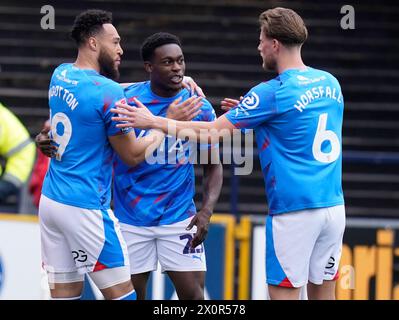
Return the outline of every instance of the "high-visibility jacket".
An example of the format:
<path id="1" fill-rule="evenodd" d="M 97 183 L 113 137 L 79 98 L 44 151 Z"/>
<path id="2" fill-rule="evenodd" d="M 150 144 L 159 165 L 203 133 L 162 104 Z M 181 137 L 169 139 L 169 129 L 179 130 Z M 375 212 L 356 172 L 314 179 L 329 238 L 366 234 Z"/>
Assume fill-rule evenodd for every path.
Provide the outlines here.
<path id="1" fill-rule="evenodd" d="M 36 150 L 35 146 L 27 130 L 24 126 L 13 113 L 0 103 L 0 157 L 4 159 L 5 164 L 4 167 L 0 167 L 0 179 L 3 179 L 19 187 L 27 181 L 30 175 L 35 160 Z"/>

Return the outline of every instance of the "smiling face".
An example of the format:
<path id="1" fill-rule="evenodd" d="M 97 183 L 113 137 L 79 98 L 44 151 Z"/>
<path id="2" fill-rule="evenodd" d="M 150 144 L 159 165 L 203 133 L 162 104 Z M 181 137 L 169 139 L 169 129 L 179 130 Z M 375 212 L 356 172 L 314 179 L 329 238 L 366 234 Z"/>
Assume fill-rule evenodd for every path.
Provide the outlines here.
<path id="1" fill-rule="evenodd" d="M 151 86 L 156 94 L 165 97 L 175 96 L 182 88 L 182 83 L 185 71 L 185 63 L 183 54 L 180 46 L 176 44 L 165 44 L 155 49 L 151 59 L 151 61 L 145 61 L 145 70 L 151 74 Z"/>
<path id="2" fill-rule="evenodd" d="M 120 38 L 118 33 L 115 27 L 111 24 L 104 24 L 102 32 L 101 32 L 96 36 L 100 45 L 99 53 L 98 57 L 98 61 L 100 68 L 100 74 L 101 74 L 111 79 L 116 80 L 119 78 L 119 67 L 121 60 L 121 56 L 123 55 L 123 51 L 120 45 Z"/>

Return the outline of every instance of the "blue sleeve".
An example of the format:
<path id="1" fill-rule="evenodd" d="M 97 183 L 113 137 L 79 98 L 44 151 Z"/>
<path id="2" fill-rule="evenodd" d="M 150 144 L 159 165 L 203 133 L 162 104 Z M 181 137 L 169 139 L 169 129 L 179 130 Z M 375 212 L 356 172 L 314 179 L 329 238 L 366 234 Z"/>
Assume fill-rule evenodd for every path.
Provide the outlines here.
<path id="1" fill-rule="evenodd" d="M 115 114 L 110 112 L 111 108 L 116 108 L 116 102 L 122 102 L 126 103 L 126 101 L 123 88 L 116 83 L 109 83 L 102 87 L 103 99 L 103 111 L 102 109 L 103 118 L 108 136 L 113 136 L 127 133 L 132 129 L 120 129 L 115 126 L 121 122 L 116 122 L 111 119 Z"/>
<path id="2" fill-rule="evenodd" d="M 225 115 L 230 122 L 237 128 L 243 128 L 252 129 L 265 122 L 266 122 L 276 114 L 275 89 L 267 83 L 261 83 L 249 91 L 244 97 L 238 106 L 228 111 Z"/>
<path id="3" fill-rule="evenodd" d="M 193 119 L 193 121 L 204 121 L 211 122 L 216 120 L 216 114 L 213 107 L 209 101 L 205 99 L 202 99 L 203 104 L 201 107 L 201 112 L 198 116 Z"/>

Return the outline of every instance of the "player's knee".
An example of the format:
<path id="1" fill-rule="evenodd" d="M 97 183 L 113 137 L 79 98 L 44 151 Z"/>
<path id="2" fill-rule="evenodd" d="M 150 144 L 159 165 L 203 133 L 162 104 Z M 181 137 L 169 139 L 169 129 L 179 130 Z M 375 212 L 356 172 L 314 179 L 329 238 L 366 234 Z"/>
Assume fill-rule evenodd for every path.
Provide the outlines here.
<path id="1" fill-rule="evenodd" d="M 84 275 L 77 272 L 47 272 L 49 285 L 51 294 L 51 299 L 76 300 L 80 299 L 81 294 L 83 287 Z"/>
<path id="2" fill-rule="evenodd" d="M 197 290 L 193 292 L 192 291 L 191 295 L 190 295 L 186 298 L 184 299 L 187 300 L 204 300 L 204 294 L 203 290 Z"/>
<path id="3" fill-rule="evenodd" d="M 93 281 L 100 290 L 106 289 L 120 284 L 129 283 L 131 284 L 129 266 L 120 266 L 122 267 L 109 268 L 94 272 L 90 273 L 89 275 Z"/>
<path id="4" fill-rule="evenodd" d="M 201 289 L 199 289 L 195 291 L 191 299 L 192 300 L 204 300 L 204 291 Z"/>
<path id="5" fill-rule="evenodd" d="M 193 286 L 187 287 L 186 288 L 179 296 L 179 299 L 182 300 L 204 300 L 204 291 L 202 287 L 198 285 L 197 286 Z"/>
<path id="6" fill-rule="evenodd" d="M 93 272 L 89 274 L 91 278 L 96 285 L 101 291 L 106 299 L 115 299 L 123 296 L 133 291 L 133 286 L 130 277 L 130 271 L 128 266 L 123 266 L 121 267 L 112 268 L 104 269 L 99 271 Z"/>
<path id="7" fill-rule="evenodd" d="M 103 290 L 103 293 L 106 298 L 106 299 L 119 300 L 137 300 L 137 295 L 134 289 L 131 281 L 127 281 L 125 282 L 124 282 Z"/>

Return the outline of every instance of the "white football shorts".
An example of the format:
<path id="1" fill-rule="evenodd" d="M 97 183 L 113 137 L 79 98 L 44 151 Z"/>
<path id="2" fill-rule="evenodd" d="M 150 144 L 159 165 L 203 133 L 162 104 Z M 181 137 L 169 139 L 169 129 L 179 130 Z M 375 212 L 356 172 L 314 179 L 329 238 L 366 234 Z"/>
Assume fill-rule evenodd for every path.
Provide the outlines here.
<path id="1" fill-rule="evenodd" d="M 129 262 L 126 244 L 123 238 L 118 220 L 110 209 L 106 210 L 97 210 L 85 209 L 64 204 L 57 202 L 42 195 L 40 200 L 39 215 L 41 237 L 42 259 L 44 269 L 51 273 L 65 273 L 76 272 L 83 274 L 110 268 L 125 266 L 129 266 Z"/>
<path id="2" fill-rule="evenodd" d="M 319 285 L 325 280 L 336 280 L 338 276 L 338 269 L 341 256 L 343 236 L 345 227 L 345 210 L 344 205 L 330 207 L 304 210 L 275 215 L 269 215 L 266 220 L 266 276 L 268 284 L 287 287 L 302 287 L 309 282 Z"/>
<path id="3" fill-rule="evenodd" d="M 189 241 L 193 238 L 196 231 L 196 225 L 189 231 L 185 230 L 193 217 L 187 219 L 173 224 L 147 227 L 130 225 L 121 223 L 121 230 L 128 247 L 131 274 L 137 274 L 157 270 L 158 260 L 160 264 L 162 272 L 171 271 L 206 271 L 206 258 L 203 243 L 193 249 L 189 245 Z"/>

